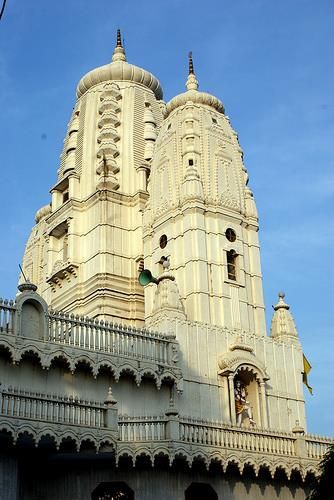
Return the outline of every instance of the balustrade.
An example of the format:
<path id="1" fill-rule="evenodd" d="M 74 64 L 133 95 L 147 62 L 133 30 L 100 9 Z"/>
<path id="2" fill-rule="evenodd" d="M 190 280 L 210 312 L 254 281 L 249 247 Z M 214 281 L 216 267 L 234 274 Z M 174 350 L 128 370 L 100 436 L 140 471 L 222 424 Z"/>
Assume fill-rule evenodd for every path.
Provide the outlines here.
<path id="1" fill-rule="evenodd" d="M 315 459 L 321 459 L 327 451 L 329 445 L 334 443 L 332 438 L 326 438 L 318 436 L 306 436 L 306 443 L 307 457 Z"/>
<path id="2" fill-rule="evenodd" d="M 11 299 L 10 301 L 1 299 L 0 297 L 0 332 L 3 332 L 10 333 L 14 331 L 14 320 L 16 308 L 15 310 L 14 302 Z"/>
<path id="3" fill-rule="evenodd" d="M 105 427 L 104 419 L 105 409 L 104 405 L 98 402 L 81 400 L 79 398 L 67 396 L 47 395 L 12 388 L 4 389 L 0 392 L 0 413 L 2 416 L 41 421 L 65 424 L 85 426 L 96 428 Z"/>
<path id="4" fill-rule="evenodd" d="M 160 441 L 166 439 L 166 420 L 158 417 L 142 417 L 138 418 L 132 417 L 119 417 L 118 426 L 119 424 L 119 439 L 122 441 L 136 442 L 137 441 Z"/>
<path id="5" fill-rule="evenodd" d="M 170 342 L 161 335 L 147 331 L 133 328 L 131 326 L 121 325 L 71 315 L 67 315 L 60 313 L 51 313 L 49 316 L 49 341 L 88 349 L 109 352 L 114 354 L 137 358 L 164 364 L 171 364 L 171 360 L 169 360 L 169 346 Z"/>
<path id="6" fill-rule="evenodd" d="M 151 332 L 144 328 L 140 329 L 125 325 L 110 323 L 106 321 L 81 317 L 59 312 L 50 311 L 47 315 L 48 330 L 45 334 L 43 341 L 47 342 L 114 354 L 166 365 L 174 365 L 177 348 L 173 341 L 156 332 Z M 16 308 L 14 302 L 0 299 L 0 333 L 9 333 L 16 334 L 15 325 Z"/>
<path id="7" fill-rule="evenodd" d="M 225 448 L 236 449 L 270 454 L 291 456 L 295 455 L 294 445 L 295 437 L 281 434 L 272 434 L 268 431 L 236 428 L 231 429 L 218 424 L 209 424 L 199 423 L 195 421 L 182 419 L 180 423 L 180 439 L 185 442 Z"/>

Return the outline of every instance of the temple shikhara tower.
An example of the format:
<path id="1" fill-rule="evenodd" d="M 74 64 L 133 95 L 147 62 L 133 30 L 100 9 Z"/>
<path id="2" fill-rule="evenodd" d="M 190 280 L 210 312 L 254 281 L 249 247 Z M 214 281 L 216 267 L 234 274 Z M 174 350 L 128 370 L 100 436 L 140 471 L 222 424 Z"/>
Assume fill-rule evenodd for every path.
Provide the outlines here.
<path id="1" fill-rule="evenodd" d="M 238 137 L 226 115 L 222 101 L 200 89 L 190 53 L 186 90 L 165 103 L 160 82 L 151 73 L 127 62 L 119 31 L 111 62 L 88 73 L 79 80 L 74 109 L 67 128 L 59 169 L 51 193 L 50 203 L 39 209 L 25 250 L 17 299 L 0 303 L 0 499 L 125 500 L 268 499 L 304 500 L 316 476 L 319 461 L 332 439 L 307 434 L 302 378 L 306 368 L 300 341 L 285 293 L 280 292 L 273 313 L 270 332 L 266 331 L 257 210 Z"/>

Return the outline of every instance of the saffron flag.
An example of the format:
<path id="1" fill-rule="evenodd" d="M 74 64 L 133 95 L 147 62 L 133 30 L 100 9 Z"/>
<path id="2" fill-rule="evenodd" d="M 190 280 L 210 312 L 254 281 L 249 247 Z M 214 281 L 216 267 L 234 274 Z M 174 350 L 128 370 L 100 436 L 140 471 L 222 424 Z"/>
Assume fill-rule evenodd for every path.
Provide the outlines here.
<path id="1" fill-rule="evenodd" d="M 313 394 L 313 390 L 311 386 L 308 383 L 307 377 L 310 372 L 312 367 L 307 359 L 303 353 L 303 368 L 304 370 L 302 374 L 303 379 L 303 383 L 305 384 L 309 391 L 312 396 Z"/>

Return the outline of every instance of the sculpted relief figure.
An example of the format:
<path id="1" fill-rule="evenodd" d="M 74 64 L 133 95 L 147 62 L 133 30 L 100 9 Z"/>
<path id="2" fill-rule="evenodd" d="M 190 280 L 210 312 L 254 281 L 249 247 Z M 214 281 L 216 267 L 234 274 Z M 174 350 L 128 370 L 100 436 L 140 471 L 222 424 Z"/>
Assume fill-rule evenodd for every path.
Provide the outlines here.
<path id="1" fill-rule="evenodd" d="M 247 401 L 247 393 L 245 385 L 240 379 L 235 379 L 234 393 L 235 401 L 236 412 L 237 422 L 237 426 L 241 426 L 243 418 L 243 415 L 246 415 L 249 419 L 250 424 L 253 426 L 257 425 L 253 419 L 252 412 L 249 401 Z"/>

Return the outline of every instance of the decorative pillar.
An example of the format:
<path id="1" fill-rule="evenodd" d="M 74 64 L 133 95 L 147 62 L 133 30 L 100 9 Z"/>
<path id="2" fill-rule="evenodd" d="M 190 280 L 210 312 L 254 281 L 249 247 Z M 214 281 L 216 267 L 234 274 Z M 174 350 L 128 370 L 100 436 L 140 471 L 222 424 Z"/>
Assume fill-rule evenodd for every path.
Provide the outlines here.
<path id="1" fill-rule="evenodd" d="M 106 411 L 105 412 L 105 427 L 107 427 L 111 431 L 118 432 L 118 416 L 117 401 L 113 398 L 112 391 L 111 387 L 109 387 L 107 396 L 105 402 Z"/>
<path id="2" fill-rule="evenodd" d="M 296 438 L 295 443 L 295 451 L 298 458 L 306 458 L 307 456 L 307 448 L 304 429 L 300 426 L 300 424 L 298 420 L 296 420 L 296 426 L 292 429 L 292 433 L 294 434 Z"/>
<path id="3" fill-rule="evenodd" d="M 236 415 L 235 406 L 234 387 L 234 376 L 235 375 L 231 374 L 228 377 L 229 394 L 230 404 L 231 423 L 232 425 L 236 425 Z"/>
<path id="4" fill-rule="evenodd" d="M 180 429 L 179 414 L 178 410 L 174 407 L 174 402 L 172 397 L 170 401 L 169 407 L 166 411 L 165 414 L 167 418 L 166 427 L 166 439 L 170 440 L 175 441 L 180 439 Z"/>

